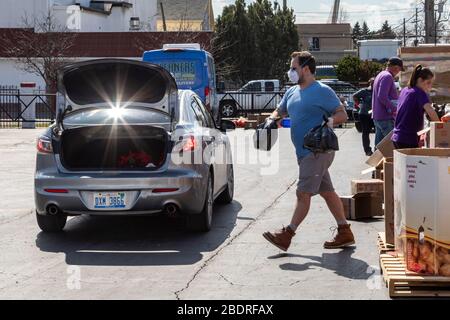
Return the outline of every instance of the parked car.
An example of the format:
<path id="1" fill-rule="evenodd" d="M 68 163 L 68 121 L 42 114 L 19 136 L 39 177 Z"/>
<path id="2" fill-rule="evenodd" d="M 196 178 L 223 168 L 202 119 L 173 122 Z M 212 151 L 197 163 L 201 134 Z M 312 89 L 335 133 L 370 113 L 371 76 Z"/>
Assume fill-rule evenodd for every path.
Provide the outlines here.
<path id="1" fill-rule="evenodd" d="M 243 112 L 255 110 L 260 111 L 264 109 L 270 110 L 274 110 L 279 102 L 280 102 L 282 97 L 281 93 L 283 89 L 280 84 L 280 80 L 273 79 L 269 80 L 254 80 L 249 82 L 239 89 L 235 90 L 222 92 L 218 94 L 219 108 L 219 115 L 223 118 L 229 118 L 236 117 L 240 108 Z"/>
<path id="2" fill-rule="evenodd" d="M 322 65 L 316 67 L 316 72 L 315 77 L 317 80 L 330 79 L 336 79 L 337 77 L 336 70 L 336 66 L 332 65 Z"/>
<path id="3" fill-rule="evenodd" d="M 59 91 L 57 121 L 38 140 L 35 179 L 35 193 L 36 215 L 39 227 L 45 232 L 57 232 L 64 228 L 68 216 L 87 215 L 148 215 L 162 213 L 173 215 L 180 214 L 186 218 L 187 226 L 193 230 L 208 231 L 211 227 L 214 200 L 230 203 L 233 198 L 234 183 L 230 144 L 227 136 L 216 128 L 214 121 L 197 94 L 190 90 L 178 90 L 175 80 L 168 71 L 157 65 L 135 61 L 116 59 L 103 59 L 72 64 L 63 68 L 59 73 L 58 86 Z M 213 156 L 219 158 L 222 154 L 222 160 L 210 161 Z M 231 125 L 224 121 L 223 127 Z"/>
<path id="4" fill-rule="evenodd" d="M 327 85 L 332 88 L 339 97 L 344 105 L 346 109 L 348 117 L 350 121 L 354 121 L 354 108 L 353 95 L 358 89 L 350 83 L 342 81 L 335 79 L 326 79 L 324 80 L 320 80 L 320 82 Z"/>

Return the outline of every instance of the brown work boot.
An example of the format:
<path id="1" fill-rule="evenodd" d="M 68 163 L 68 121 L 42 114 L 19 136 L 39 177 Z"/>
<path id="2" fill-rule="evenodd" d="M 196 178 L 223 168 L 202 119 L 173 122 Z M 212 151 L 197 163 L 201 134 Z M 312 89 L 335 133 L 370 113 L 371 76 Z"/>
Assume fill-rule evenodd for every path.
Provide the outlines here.
<path id="1" fill-rule="evenodd" d="M 293 231 L 288 227 L 283 227 L 282 229 L 275 232 L 274 233 L 268 232 L 263 233 L 264 238 L 274 245 L 280 249 L 284 251 L 287 251 L 291 243 L 292 238 L 295 236 L 295 232 Z"/>
<path id="2" fill-rule="evenodd" d="M 346 247 L 355 244 L 355 241 L 354 236 L 350 228 L 350 224 L 346 224 L 348 225 L 340 225 L 332 231 L 335 231 L 337 228 L 337 233 L 333 240 L 332 241 L 328 241 L 324 243 L 324 248 L 327 249 L 333 249 Z"/>

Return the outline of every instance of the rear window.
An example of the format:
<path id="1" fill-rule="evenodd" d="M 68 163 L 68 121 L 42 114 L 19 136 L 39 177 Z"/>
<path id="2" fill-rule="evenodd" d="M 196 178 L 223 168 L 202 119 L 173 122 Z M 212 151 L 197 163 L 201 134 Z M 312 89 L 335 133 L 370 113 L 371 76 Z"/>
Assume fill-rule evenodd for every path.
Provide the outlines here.
<path id="1" fill-rule="evenodd" d="M 172 74 L 176 81 L 177 85 L 181 89 L 194 89 L 203 85 L 203 68 L 201 60 L 178 59 L 180 60 L 169 60 L 153 61 L 151 62 L 161 66 Z"/>
<path id="2" fill-rule="evenodd" d="M 118 101 L 127 102 L 131 101 L 139 103 L 156 103 L 162 100 L 167 90 L 167 85 L 165 80 L 158 70 L 153 70 L 140 65 L 112 62 L 114 63 L 103 63 L 81 66 L 66 73 L 63 81 L 68 95 L 73 102 L 79 105 L 86 105 L 100 103 L 109 101 L 116 102 Z"/>
<path id="3" fill-rule="evenodd" d="M 316 78 L 337 78 L 337 76 L 336 71 L 334 67 L 322 67 L 318 66 L 316 70 Z"/>
<path id="4" fill-rule="evenodd" d="M 140 108 L 135 108 L 127 107 L 129 108 L 124 108 L 118 111 L 114 109 L 107 108 L 97 109 L 84 109 L 71 113 L 64 118 L 64 125 L 68 126 L 89 125 L 100 125 L 123 124 L 166 124 L 170 123 L 170 117 L 163 113 L 156 111 Z"/>

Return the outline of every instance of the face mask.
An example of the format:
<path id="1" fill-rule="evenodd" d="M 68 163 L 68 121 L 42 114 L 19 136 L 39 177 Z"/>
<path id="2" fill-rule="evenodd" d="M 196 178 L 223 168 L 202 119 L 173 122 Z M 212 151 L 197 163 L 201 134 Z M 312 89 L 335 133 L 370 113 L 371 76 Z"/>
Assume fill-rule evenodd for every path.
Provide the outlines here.
<path id="1" fill-rule="evenodd" d="M 298 74 L 295 70 L 291 69 L 287 72 L 287 73 L 289 80 L 294 83 L 298 83 L 300 79 L 299 75 Z"/>
<path id="2" fill-rule="evenodd" d="M 291 69 L 287 72 L 289 80 L 294 83 L 299 83 L 303 82 L 303 78 L 300 77 L 296 70 L 292 69 Z M 300 70 L 306 66 L 311 59 L 312 58 L 308 58 L 300 67 Z"/>

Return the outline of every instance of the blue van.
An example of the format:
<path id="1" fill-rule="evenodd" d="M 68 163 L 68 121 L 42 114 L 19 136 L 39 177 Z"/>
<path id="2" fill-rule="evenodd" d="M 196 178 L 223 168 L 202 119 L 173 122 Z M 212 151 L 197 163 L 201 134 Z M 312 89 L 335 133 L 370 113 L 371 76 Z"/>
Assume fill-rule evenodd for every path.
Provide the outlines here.
<path id="1" fill-rule="evenodd" d="M 184 90 L 192 90 L 201 98 L 208 110 L 210 110 L 216 120 L 218 115 L 218 110 L 216 92 L 216 73 L 214 59 L 210 53 L 201 49 L 199 44 L 165 44 L 161 50 L 146 51 L 143 55 L 143 61 L 159 65 L 169 71 L 175 78 L 178 88 Z"/>

